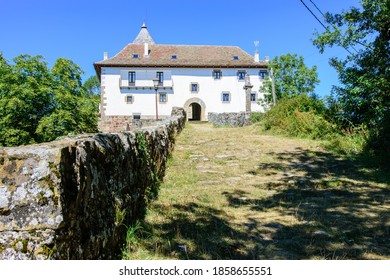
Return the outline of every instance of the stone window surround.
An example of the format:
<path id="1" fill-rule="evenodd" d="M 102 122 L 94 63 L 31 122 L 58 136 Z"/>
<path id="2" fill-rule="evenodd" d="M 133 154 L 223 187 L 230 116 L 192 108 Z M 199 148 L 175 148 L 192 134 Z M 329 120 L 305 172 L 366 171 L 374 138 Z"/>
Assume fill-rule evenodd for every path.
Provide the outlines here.
<path id="1" fill-rule="evenodd" d="M 128 104 L 133 104 L 134 102 L 134 95 L 130 94 L 129 94 L 125 96 L 125 102 Z M 132 101 L 129 101 L 129 97 L 131 100 Z"/>
<path id="2" fill-rule="evenodd" d="M 199 84 L 196 82 L 191 82 L 190 85 L 190 92 L 193 93 L 198 93 L 199 91 Z M 195 85 L 196 89 L 197 90 L 193 90 Z"/>
<path id="3" fill-rule="evenodd" d="M 257 93 L 255 92 L 251 92 L 251 97 L 251 102 L 257 102 L 258 101 L 257 98 Z M 253 97 L 254 95 L 254 98 L 252 98 Z"/>
<path id="4" fill-rule="evenodd" d="M 231 93 L 226 91 L 225 91 L 221 93 L 221 99 L 222 103 L 230 103 L 231 99 Z M 229 100 L 226 100 L 226 96 L 227 98 Z"/>
<path id="5" fill-rule="evenodd" d="M 164 92 L 160 92 L 162 93 L 159 93 L 159 103 L 167 103 L 168 101 L 168 94 Z M 165 96 L 165 98 L 162 97 Z"/>

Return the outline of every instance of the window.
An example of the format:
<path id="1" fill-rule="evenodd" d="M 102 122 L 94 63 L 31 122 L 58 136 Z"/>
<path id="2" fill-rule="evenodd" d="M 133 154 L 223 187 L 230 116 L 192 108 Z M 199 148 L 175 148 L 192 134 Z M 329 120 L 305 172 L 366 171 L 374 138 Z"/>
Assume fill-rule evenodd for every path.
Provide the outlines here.
<path id="1" fill-rule="evenodd" d="M 264 69 L 265 70 L 260 70 L 259 73 L 260 79 L 263 80 L 267 78 L 268 76 L 268 71 Z"/>
<path id="2" fill-rule="evenodd" d="M 221 70 L 214 70 L 213 73 L 213 78 L 217 80 L 220 79 L 221 79 L 222 75 L 222 74 Z"/>
<path id="3" fill-rule="evenodd" d="M 243 81 L 245 80 L 246 71 L 238 71 L 237 74 L 238 80 Z"/>
<path id="4" fill-rule="evenodd" d="M 135 59 L 139 58 L 139 55 L 137 54 L 133 54 L 133 58 Z"/>
<path id="5" fill-rule="evenodd" d="M 134 72 L 129 72 L 128 74 L 128 78 L 129 86 L 134 86 L 135 84 L 136 77 L 136 73 Z"/>
<path id="6" fill-rule="evenodd" d="M 140 120 L 141 118 L 141 113 L 133 113 L 133 119 L 136 120 Z"/>
<path id="7" fill-rule="evenodd" d="M 163 72 L 158 72 L 157 71 L 156 76 L 159 80 L 159 84 L 160 86 L 163 85 L 164 77 Z"/>
<path id="8" fill-rule="evenodd" d="M 125 100 L 126 103 L 128 104 L 132 104 L 134 102 L 134 98 L 133 95 L 126 95 Z"/>
<path id="9" fill-rule="evenodd" d="M 233 60 L 239 60 L 239 57 L 237 56 L 233 56 Z"/>
<path id="10" fill-rule="evenodd" d="M 191 83 L 190 86 L 190 91 L 193 93 L 197 93 L 199 91 L 199 87 L 198 83 Z"/>
<path id="11" fill-rule="evenodd" d="M 159 96 L 159 102 L 162 103 L 166 103 L 167 101 L 167 94 L 165 93 L 160 93 Z"/>
<path id="12" fill-rule="evenodd" d="M 177 59 L 177 55 L 173 55 L 172 54 L 171 59 Z"/>
<path id="13" fill-rule="evenodd" d="M 222 102 L 226 102 L 224 103 L 230 102 L 230 92 L 223 92 L 222 95 Z"/>
<path id="14" fill-rule="evenodd" d="M 250 98 L 251 102 L 256 102 L 257 101 L 257 97 L 256 93 L 251 93 Z"/>

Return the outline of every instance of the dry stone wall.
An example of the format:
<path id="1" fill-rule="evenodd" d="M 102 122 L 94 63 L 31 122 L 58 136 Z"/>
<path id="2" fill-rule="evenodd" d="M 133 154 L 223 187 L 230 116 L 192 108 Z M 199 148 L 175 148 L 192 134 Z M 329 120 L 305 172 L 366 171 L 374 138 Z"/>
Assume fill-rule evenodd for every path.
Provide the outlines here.
<path id="1" fill-rule="evenodd" d="M 208 122 L 209 122 L 217 126 L 243 127 L 250 124 L 250 114 L 244 113 L 246 112 L 220 113 L 214 113 L 210 112 L 209 114 L 208 112 Z"/>
<path id="2" fill-rule="evenodd" d="M 185 111 L 180 108 L 174 108 L 171 117 L 154 127 L 146 128 L 131 132 L 85 135 L 37 145 L 31 145 L 12 148 L 0 148 L 0 259 L 117 259 L 121 257 L 121 250 L 125 242 L 126 228 L 143 215 L 148 201 L 157 195 L 159 181 L 163 178 L 167 159 L 173 148 L 176 135 L 183 129 L 186 120 Z"/>

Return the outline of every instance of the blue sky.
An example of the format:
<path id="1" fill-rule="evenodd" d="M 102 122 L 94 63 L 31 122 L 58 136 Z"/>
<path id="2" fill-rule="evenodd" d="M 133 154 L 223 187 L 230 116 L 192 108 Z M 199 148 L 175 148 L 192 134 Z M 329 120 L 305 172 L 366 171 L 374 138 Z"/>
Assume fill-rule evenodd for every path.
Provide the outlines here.
<path id="1" fill-rule="evenodd" d="M 323 28 L 298 0 L 246 0 L 242 1 L 222 0 L 199 0 L 195 1 L 173 0 L 148 1 L 118 0 L 105 1 L 61 0 L 57 1 L 41 0 L 0 0 L 0 50 L 8 61 L 19 54 L 43 55 L 51 68 L 56 58 L 63 57 L 71 59 L 85 71 L 84 79 L 94 74 L 93 62 L 101 61 L 106 50 L 111 58 L 136 37 L 144 20 L 147 21 L 148 29 L 157 44 L 211 45 L 227 45 L 238 46 L 252 55 L 255 50 L 254 41 L 260 41 L 259 52 L 262 60 L 266 56 L 273 57 L 288 53 L 296 53 L 303 56 L 308 66 L 317 65 L 319 77 L 321 81 L 315 92 L 321 96 L 328 95 L 333 85 L 338 83 L 336 71 L 328 65 L 329 58 L 334 56 L 345 57 L 348 53 L 342 48 L 337 47 L 320 54 L 312 44 L 311 39 L 315 30 L 323 31 Z M 352 6 L 359 6 L 359 0 L 312 0 L 322 11 L 339 12 Z M 316 10 L 309 0 L 304 0 L 311 9 Z"/>

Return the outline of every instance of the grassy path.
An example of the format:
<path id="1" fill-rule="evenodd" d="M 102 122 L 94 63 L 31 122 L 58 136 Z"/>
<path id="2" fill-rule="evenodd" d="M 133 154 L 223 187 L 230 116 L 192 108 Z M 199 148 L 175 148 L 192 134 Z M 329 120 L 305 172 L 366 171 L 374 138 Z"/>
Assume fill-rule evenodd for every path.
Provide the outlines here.
<path id="1" fill-rule="evenodd" d="M 135 227 L 129 236 L 129 242 L 124 257 L 134 259 L 390 259 L 390 192 L 388 176 L 361 160 L 338 156 L 323 150 L 318 142 L 307 140 L 262 135 L 255 126 L 240 128 L 215 128 L 209 124 L 197 124 L 189 123 L 178 138 L 176 147 L 168 167 L 158 200 L 151 205 L 144 223 Z"/>

